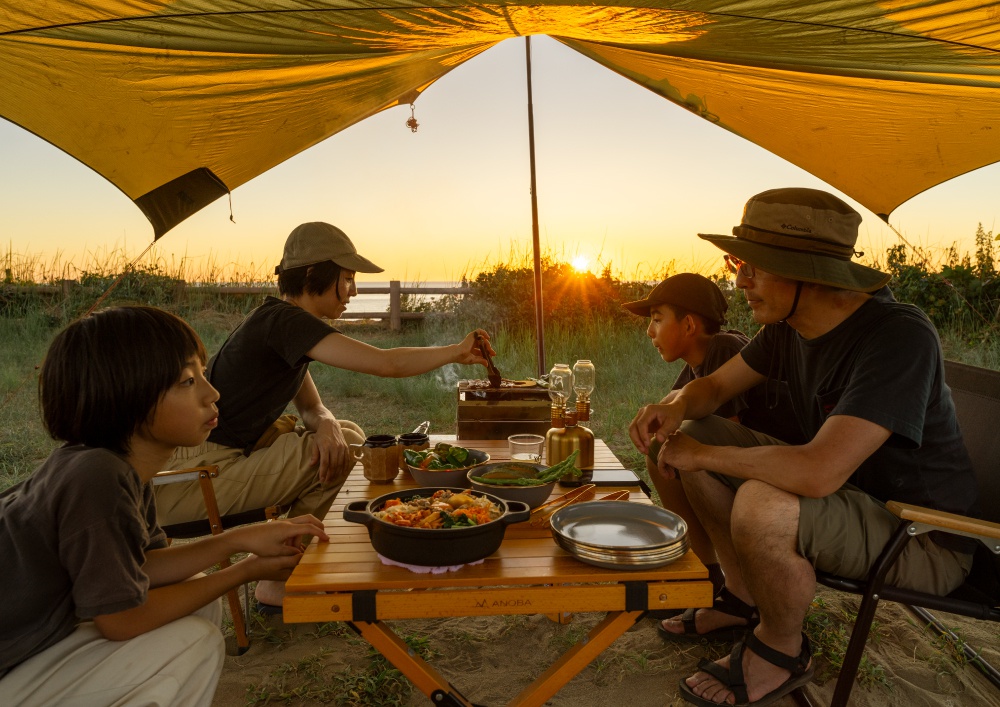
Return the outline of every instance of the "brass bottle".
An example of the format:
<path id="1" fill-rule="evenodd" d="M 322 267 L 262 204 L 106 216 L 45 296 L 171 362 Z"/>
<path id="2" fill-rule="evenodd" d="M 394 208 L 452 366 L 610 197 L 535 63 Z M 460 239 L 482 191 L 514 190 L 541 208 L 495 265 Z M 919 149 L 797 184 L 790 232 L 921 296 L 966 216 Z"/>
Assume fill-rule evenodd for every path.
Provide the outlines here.
<path id="1" fill-rule="evenodd" d="M 574 466 L 582 470 L 592 470 L 594 465 L 594 434 L 590 429 L 577 425 L 577 417 L 576 412 L 567 410 L 564 414 L 565 427 L 554 427 L 549 430 L 546 436 L 546 463 L 550 466 L 556 464 L 570 456 L 575 449 L 580 451 Z"/>

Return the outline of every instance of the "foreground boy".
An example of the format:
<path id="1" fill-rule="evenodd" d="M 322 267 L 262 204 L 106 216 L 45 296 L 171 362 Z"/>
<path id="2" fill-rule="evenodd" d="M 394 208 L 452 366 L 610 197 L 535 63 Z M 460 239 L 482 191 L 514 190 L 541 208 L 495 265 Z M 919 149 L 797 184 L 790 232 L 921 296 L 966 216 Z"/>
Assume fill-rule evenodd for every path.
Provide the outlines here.
<path id="1" fill-rule="evenodd" d="M 73 323 L 54 338 L 42 367 L 39 391 L 44 424 L 53 438 L 65 441 L 30 478 L 0 494 L 0 652 L 0 705 L 210 705 L 225 657 L 218 597 L 248 580 L 286 578 L 302 554 L 297 539 L 307 533 L 328 540 L 321 524 L 311 516 L 236 529 L 197 542 L 169 547 L 158 524 L 150 481 L 180 445 L 199 445 L 217 424 L 216 392 L 203 375 L 206 353 L 196 334 L 178 317 L 150 307 L 126 307 L 100 312 Z M 255 553 L 239 563 L 206 576 L 201 573 L 235 552 Z"/>

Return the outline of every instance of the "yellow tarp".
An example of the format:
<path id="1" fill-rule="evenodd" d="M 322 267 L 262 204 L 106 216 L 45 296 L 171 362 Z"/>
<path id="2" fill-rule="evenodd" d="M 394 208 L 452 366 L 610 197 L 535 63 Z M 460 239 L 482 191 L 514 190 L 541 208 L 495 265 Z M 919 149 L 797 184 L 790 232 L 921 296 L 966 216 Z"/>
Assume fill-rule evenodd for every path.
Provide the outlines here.
<path id="1" fill-rule="evenodd" d="M 1000 160 L 1000 13 L 996 2 L 907 0 L 820 2 L 746 0 L 742 2 L 641 0 L 606 3 L 545 1 L 500 3 L 315 0 L 82 0 L 6 0 L 0 7 L 0 115 L 54 144 L 100 173 L 136 202 L 152 221 L 157 237 L 208 203 L 293 155 L 380 110 L 411 100 L 438 77 L 506 38 L 544 33 L 666 98 L 804 168 L 883 216 L 904 201 L 947 179 Z"/>

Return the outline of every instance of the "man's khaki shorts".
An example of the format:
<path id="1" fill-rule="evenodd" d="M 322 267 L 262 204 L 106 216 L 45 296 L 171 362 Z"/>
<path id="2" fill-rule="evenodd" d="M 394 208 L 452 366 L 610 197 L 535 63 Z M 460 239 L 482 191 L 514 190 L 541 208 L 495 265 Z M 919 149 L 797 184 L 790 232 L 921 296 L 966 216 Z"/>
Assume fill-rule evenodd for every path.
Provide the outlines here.
<path id="1" fill-rule="evenodd" d="M 850 484 L 846 484 L 837 491 L 823 498 L 799 497 L 798 552 L 818 570 L 845 577 L 863 579 L 901 521 L 881 502 Z M 887 582 L 896 586 L 942 595 L 947 594 L 962 584 L 972 564 L 972 555 L 941 547 L 925 534 L 912 539 L 887 577 Z M 700 420 L 686 421 L 680 429 L 703 444 L 744 447 L 786 444 L 781 441 L 715 415 Z M 731 489 L 735 493 L 745 480 L 711 472 L 712 476 Z"/>

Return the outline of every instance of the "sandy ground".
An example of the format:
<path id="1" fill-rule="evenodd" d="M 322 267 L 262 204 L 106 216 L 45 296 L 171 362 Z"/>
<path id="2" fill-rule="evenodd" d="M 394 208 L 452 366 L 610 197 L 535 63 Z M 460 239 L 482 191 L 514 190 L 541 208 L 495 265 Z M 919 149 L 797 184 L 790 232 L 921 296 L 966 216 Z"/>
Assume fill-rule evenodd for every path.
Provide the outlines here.
<path id="1" fill-rule="evenodd" d="M 214 704 L 219 707 L 261 704 L 427 705 L 431 701 L 373 660 L 371 648 L 344 624 L 285 625 L 279 617 L 270 617 L 257 625 L 250 650 L 243 657 L 228 656 Z M 390 622 L 400 636 L 417 638 L 433 664 L 467 698 L 481 705 L 504 705 L 574 643 L 602 617 L 595 614 L 581 614 L 562 626 L 542 616 L 466 618 Z M 912 615 L 894 603 L 880 606 L 867 652 L 876 672 L 884 676 L 879 685 L 855 685 L 851 703 L 854 707 L 987 706 L 1000 705 L 1000 691 L 945 643 L 924 630 Z M 630 707 L 682 705 L 676 686 L 703 656 L 721 657 L 729 648 L 721 644 L 667 644 L 659 637 L 652 620 L 645 619 L 619 639 L 547 703 L 553 705 L 626 705 Z M 991 664 L 1000 669 L 1000 627 L 943 614 L 940 618 Z M 806 691 L 815 704 L 829 704 L 836 677 L 826 657 L 818 654 L 816 678 Z M 828 630 L 840 629 L 839 616 L 858 607 L 855 597 L 821 588 L 818 595 L 832 621 Z M 779 704 L 795 705 L 789 697 Z"/>

